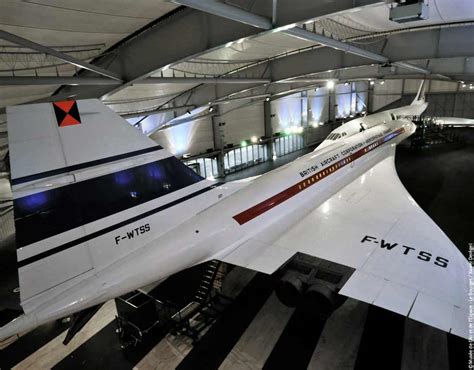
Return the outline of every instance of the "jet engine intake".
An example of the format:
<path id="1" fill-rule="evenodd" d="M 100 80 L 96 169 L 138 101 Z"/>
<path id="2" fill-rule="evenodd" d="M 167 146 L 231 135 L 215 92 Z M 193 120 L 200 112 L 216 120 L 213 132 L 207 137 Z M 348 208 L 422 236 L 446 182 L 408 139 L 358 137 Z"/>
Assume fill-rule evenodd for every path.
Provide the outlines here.
<path id="1" fill-rule="evenodd" d="M 304 293 L 300 301 L 300 305 L 304 312 L 313 315 L 317 315 L 321 319 L 327 319 L 332 313 L 335 310 L 346 300 L 346 297 L 339 295 L 334 288 L 323 281 L 315 281 Z"/>
<path id="2" fill-rule="evenodd" d="M 297 253 L 287 264 L 280 269 L 280 276 L 282 276 L 276 285 L 275 292 L 280 301 L 285 305 L 289 307 L 294 307 L 311 317 L 317 317 L 323 319 L 327 319 L 335 309 L 337 309 L 347 298 L 338 294 L 342 287 L 355 270 L 352 268 L 301 253 Z"/>
<path id="3" fill-rule="evenodd" d="M 287 273 L 280 279 L 275 288 L 275 292 L 279 300 L 285 305 L 289 307 L 296 307 L 300 301 L 304 290 L 304 285 L 302 281 L 298 277 L 291 273 Z"/>

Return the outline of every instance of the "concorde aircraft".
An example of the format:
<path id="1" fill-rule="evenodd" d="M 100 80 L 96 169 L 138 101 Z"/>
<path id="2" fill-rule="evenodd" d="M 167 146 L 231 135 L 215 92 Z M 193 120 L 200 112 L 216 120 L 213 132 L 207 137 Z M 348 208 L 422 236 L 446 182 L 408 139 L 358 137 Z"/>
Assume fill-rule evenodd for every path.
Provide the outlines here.
<path id="1" fill-rule="evenodd" d="M 97 100 L 67 101 L 10 107 L 7 111 L 19 282 L 19 307 L 23 313 L 0 329 L 1 339 L 67 316 L 162 279 L 196 264 L 215 259 L 269 274 L 279 271 L 297 254 L 311 257 L 330 265 L 343 266 L 348 272 L 335 291 L 327 293 L 328 288 L 305 287 L 309 291 L 354 298 L 392 311 L 462 337 L 468 338 L 468 262 L 458 249 L 416 203 L 400 182 L 394 167 L 395 146 L 411 135 L 416 127 L 407 117 L 421 114 L 427 106 L 421 86 L 412 105 L 355 119 L 334 130 L 316 150 L 262 176 L 244 181 L 221 183 L 203 179 L 174 157 Z M 13 287 L 0 299 L 7 305 L 18 290 Z"/>

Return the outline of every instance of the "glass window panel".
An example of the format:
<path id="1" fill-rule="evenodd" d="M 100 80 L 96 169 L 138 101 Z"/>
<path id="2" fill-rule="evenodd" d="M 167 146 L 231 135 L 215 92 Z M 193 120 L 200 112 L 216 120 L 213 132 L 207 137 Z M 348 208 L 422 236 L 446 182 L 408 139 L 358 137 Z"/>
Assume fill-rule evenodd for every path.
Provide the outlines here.
<path id="1" fill-rule="evenodd" d="M 241 148 L 241 164 L 246 165 L 248 161 L 247 157 L 247 152 L 248 146 L 246 147 Z"/>
<path id="2" fill-rule="evenodd" d="M 232 150 L 228 152 L 229 162 L 229 169 L 232 169 L 236 164 L 235 159 L 235 155 L 234 150 Z"/>
<path id="3" fill-rule="evenodd" d="M 215 175 L 215 178 L 218 174 L 217 158 L 212 158 L 212 171 L 214 177 Z"/>
<path id="4" fill-rule="evenodd" d="M 239 148 L 235 150 L 234 149 L 235 163 L 236 166 L 241 164 L 242 162 L 241 148 Z"/>
<path id="5" fill-rule="evenodd" d="M 206 174 L 207 177 L 214 176 L 213 172 L 212 163 L 212 159 L 210 158 L 205 158 L 205 162 Z"/>

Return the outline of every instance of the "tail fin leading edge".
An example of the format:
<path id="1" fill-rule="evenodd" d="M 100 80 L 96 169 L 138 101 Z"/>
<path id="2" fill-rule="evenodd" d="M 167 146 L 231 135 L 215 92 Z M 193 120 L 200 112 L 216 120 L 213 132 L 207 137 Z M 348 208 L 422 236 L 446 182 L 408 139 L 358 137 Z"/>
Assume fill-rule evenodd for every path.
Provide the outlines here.
<path id="1" fill-rule="evenodd" d="M 420 104 L 425 103 L 425 98 L 426 84 L 426 80 L 422 80 L 416 96 L 415 97 L 415 98 L 411 104 L 412 105 L 416 105 Z"/>

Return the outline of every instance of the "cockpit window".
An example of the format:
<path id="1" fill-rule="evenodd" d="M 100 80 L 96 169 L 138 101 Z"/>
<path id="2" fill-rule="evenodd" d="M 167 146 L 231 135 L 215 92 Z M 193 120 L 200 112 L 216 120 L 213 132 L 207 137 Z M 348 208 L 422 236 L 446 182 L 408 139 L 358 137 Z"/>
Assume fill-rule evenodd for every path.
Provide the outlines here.
<path id="1" fill-rule="evenodd" d="M 339 139 L 340 137 L 341 139 L 341 135 L 338 133 L 330 133 L 332 134 L 328 135 L 327 139 L 330 140 L 334 140 L 334 141 Z"/>

